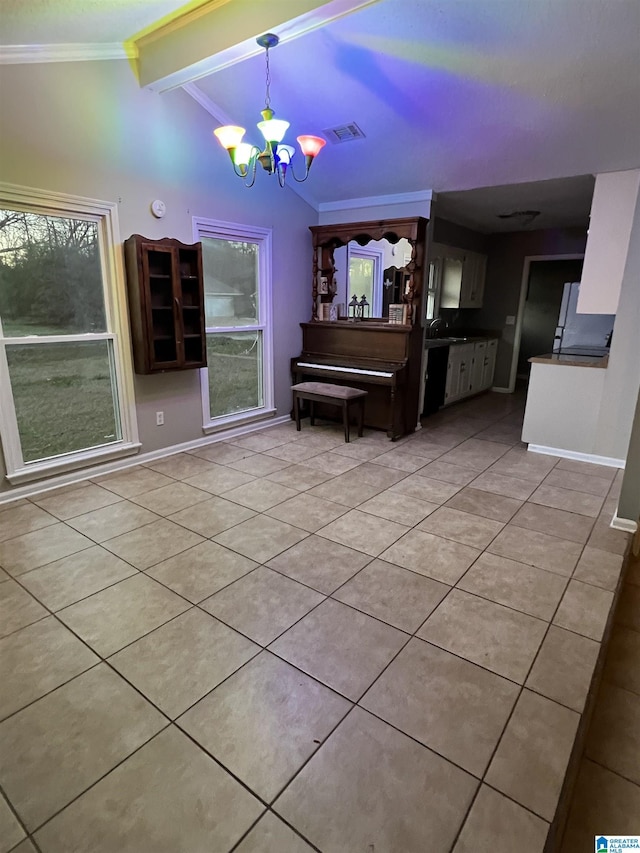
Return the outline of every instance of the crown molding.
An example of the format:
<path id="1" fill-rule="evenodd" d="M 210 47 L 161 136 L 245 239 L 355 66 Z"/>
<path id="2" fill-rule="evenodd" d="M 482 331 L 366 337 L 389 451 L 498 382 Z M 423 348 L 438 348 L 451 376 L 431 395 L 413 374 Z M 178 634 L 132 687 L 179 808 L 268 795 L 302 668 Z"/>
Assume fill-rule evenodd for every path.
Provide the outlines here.
<path id="1" fill-rule="evenodd" d="M 66 44 L 0 45 L 0 64 L 18 64 L 64 62 L 81 61 L 98 61 L 128 59 L 135 59 L 138 55 L 137 47 L 131 44 L 125 45 L 118 43 L 70 43 Z"/>
<path id="2" fill-rule="evenodd" d="M 237 123 L 230 117 L 205 93 L 194 83 L 186 83 L 182 87 L 185 92 L 189 95 L 213 117 L 219 125 L 233 125 Z M 295 182 L 287 182 L 285 186 L 293 191 L 315 211 L 318 212 L 318 204 L 312 197 Z M 215 148 L 219 147 L 217 141 Z"/>
<path id="3" fill-rule="evenodd" d="M 423 190 L 421 191 L 356 198 L 349 199 L 332 202 L 323 202 L 318 205 L 318 209 L 320 213 L 347 210 L 354 208 L 358 208 L 375 207 L 383 205 L 401 204 L 415 202 L 430 202 L 434 199 L 432 190 Z"/>

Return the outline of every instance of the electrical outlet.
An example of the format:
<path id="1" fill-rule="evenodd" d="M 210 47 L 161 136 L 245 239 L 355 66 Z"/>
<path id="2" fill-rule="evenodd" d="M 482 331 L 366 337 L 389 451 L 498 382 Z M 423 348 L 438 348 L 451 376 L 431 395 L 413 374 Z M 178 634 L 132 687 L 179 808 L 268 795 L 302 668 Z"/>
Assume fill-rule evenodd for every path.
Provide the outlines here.
<path id="1" fill-rule="evenodd" d="M 516 319 L 517 318 L 513 315 L 506 315 L 505 325 L 515 325 Z"/>
<path id="2" fill-rule="evenodd" d="M 164 425 L 164 412 L 160 411 L 159 411 L 157 412 L 156 413 L 156 425 L 159 426 Z"/>

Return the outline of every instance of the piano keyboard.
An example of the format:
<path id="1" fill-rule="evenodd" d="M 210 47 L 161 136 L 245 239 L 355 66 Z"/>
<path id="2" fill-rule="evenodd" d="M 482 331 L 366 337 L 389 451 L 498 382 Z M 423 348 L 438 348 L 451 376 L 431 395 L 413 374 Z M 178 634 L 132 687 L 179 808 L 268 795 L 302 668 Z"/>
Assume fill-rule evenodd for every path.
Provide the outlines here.
<path id="1" fill-rule="evenodd" d="M 299 368 L 306 368 L 319 369 L 328 372 L 339 372 L 353 374 L 359 374 L 367 376 L 374 376 L 386 378 L 391 378 L 395 375 L 391 372 L 351 367 L 346 367 L 308 362 L 297 361 L 295 365 Z"/>

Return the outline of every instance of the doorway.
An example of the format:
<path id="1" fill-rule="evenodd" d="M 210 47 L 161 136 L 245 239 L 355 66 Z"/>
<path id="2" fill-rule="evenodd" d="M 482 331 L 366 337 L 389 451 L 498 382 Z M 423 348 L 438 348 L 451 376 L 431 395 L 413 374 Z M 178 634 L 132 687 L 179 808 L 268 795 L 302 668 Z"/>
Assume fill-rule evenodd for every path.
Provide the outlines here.
<path id="1" fill-rule="evenodd" d="M 559 316 L 564 286 L 565 283 L 580 281 L 583 263 L 582 259 L 555 260 L 532 260 L 530 264 L 522 320 L 521 335 L 517 371 L 518 378 L 528 378 L 530 371 L 529 358 L 553 351 L 554 338 Z"/>

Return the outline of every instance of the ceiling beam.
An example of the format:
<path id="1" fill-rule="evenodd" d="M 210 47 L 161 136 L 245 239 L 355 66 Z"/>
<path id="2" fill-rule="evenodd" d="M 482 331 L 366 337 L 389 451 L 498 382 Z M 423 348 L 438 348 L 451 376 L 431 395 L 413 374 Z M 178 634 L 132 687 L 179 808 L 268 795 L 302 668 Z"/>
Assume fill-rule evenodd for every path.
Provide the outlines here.
<path id="1" fill-rule="evenodd" d="M 289 41 L 380 0 L 267 0 L 211 0 L 205 4 L 137 39 L 132 40 L 138 55 L 137 69 L 140 85 L 159 92 L 168 91 L 263 52 L 254 39 L 267 31 L 276 31 L 282 43 Z"/>

